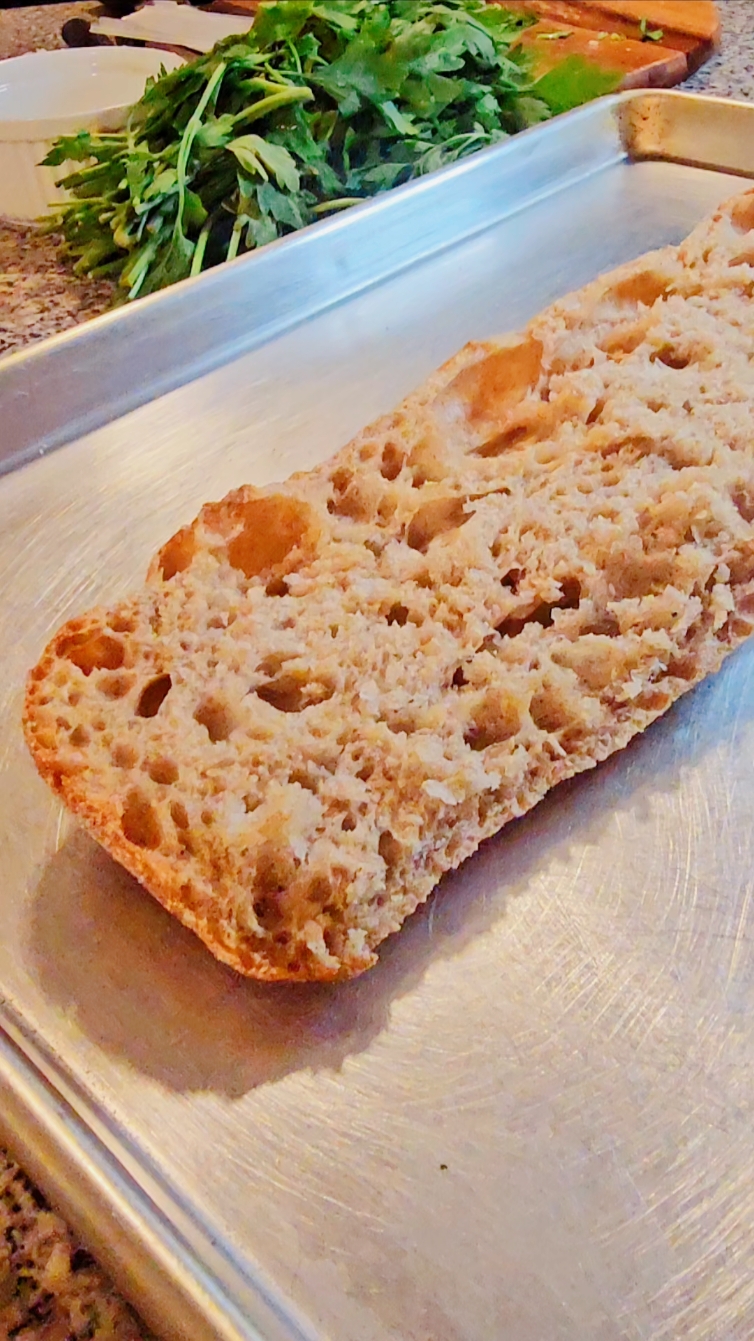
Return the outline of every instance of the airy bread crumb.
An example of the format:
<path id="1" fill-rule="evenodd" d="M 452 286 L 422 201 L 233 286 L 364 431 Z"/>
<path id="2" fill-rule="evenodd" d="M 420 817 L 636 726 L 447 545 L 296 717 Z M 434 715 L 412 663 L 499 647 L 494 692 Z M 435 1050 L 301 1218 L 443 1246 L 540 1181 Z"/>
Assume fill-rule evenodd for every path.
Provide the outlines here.
<path id="1" fill-rule="evenodd" d="M 24 729 L 39 771 L 99 842 L 223 960 L 241 972 L 264 979 L 331 980 L 354 976 L 375 962 L 375 949 L 482 840 L 531 808 L 551 787 L 619 750 L 749 635 L 754 619 L 754 308 L 754 192 L 730 201 L 678 247 L 650 254 L 557 303 L 516 336 L 467 346 L 397 409 L 366 430 L 326 465 L 265 490 L 247 486 L 208 506 L 161 549 L 139 595 L 66 624 L 29 678 Z"/>

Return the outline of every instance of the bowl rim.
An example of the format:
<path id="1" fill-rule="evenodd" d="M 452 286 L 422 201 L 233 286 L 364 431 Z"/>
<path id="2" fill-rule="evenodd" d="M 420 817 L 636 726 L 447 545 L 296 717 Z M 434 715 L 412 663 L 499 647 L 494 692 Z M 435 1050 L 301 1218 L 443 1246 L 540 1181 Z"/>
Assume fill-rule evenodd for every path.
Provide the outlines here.
<path id="1" fill-rule="evenodd" d="M 157 75 L 162 64 L 168 72 L 186 63 L 185 58 L 174 52 L 155 47 L 97 46 L 89 48 L 65 48 L 32 52 L 0 60 L 0 87 L 7 81 L 5 77 L 9 66 L 14 66 L 12 82 L 27 75 L 29 62 L 35 61 L 38 65 L 49 65 L 52 59 L 64 69 L 62 58 L 66 58 L 68 69 L 84 66 L 94 67 L 99 63 L 110 65 L 134 63 L 142 66 L 145 80 L 152 74 Z M 82 129 L 94 129 L 106 118 L 112 118 L 118 113 L 126 111 L 131 104 L 112 99 L 94 108 L 42 117 L 0 118 L 0 141 L 13 142 L 39 142 Z"/>

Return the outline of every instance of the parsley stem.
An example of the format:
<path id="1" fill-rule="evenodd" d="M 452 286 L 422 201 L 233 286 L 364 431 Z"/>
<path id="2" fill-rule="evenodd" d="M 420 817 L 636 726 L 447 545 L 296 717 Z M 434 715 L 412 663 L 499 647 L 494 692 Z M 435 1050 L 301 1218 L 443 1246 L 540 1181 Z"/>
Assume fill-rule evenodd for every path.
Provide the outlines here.
<path id="1" fill-rule="evenodd" d="M 220 62 L 207 83 L 204 92 L 183 133 L 180 144 L 176 168 L 178 180 L 178 208 L 173 233 L 174 238 L 182 232 L 188 162 L 194 140 L 201 126 L 203 114 L 211 98 L 223 79 L 227 67 L 224 62 Z"/>
<path id="2" fill-rule="evenodd" d="M 249 221 L 247 215 L 239 214 L 235 219 L 226 255 L 226 260 L 229 261 L 235 259 L 240 245 L 241 235 L 244 225 Z"/>
<path id="3" fill-rule="evenodd" d="M 348 208 L 356 204 L 363 203 L 363 197 L 342 197 L 322 202 L 313 207 L 313 213 L 317 215 Z"/>
<path id="4" fill-rule="evenodd" d="M 263 99 L 238 113 L 232 119 L 232 125 L 252 122 L 281 107 L 298 102 L 313 101 L 314 95 L 310 89 L 303 87 L 290 87 Z"/>
<path id="5" fill-rule="evenodd" d="M 209 216 L 201 230 L 192 259 L 190 274 L 192 277 L 200 273 L 209 236 L 214 220 L 212 216 Z"/>

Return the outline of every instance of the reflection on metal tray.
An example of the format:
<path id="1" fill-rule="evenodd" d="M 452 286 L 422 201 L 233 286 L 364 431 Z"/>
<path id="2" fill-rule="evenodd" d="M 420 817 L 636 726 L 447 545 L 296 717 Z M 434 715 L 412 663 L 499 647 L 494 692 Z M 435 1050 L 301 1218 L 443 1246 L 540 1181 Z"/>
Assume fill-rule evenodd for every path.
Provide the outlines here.
<path id="1" fill-rule="evenodd" d="M 206 500 L 245 480 L 265 482 L 316 462 L 399 398 L 467 339 L 514 328 L 554 297 L 644 250 L 678 239 L 754 170 L 754 109 L 674 94 L 635 94 L 597 104 L 277 247 L 0 364 L 5 479 L 0 483 L 0 640 L 5 650 L 0 735 L 2 862 L 0 1121 L 22 1155 L 104 1253 L 120 1282 L 165 1335 L 323 1341 L 608 1341 L 754 1335 L 751 1115 L 754 1104 L 754 682 L 754 650 L 744 651 L 619 757 L 554 794 L 465 865 L 386 948 L 376 970 L 340 988 L 272 988 L 240 980 L 216 962 L 61 814 L 26 758 L 18 724 L 23 678 L 52 628 L 76 611 L 134 586 L 156 546 Z M 10 466 L 66 441 L 66 447 L 15 471 Z"/>

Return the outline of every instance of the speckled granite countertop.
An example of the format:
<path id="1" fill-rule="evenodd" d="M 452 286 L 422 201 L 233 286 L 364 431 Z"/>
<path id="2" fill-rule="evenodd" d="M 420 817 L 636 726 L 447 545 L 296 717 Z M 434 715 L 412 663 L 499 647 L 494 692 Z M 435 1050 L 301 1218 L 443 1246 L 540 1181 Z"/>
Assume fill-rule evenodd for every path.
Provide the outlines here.
<path id="1" fill-rule="evenodd" d="M 61 1219 L 51 1211 L 11 1158 L 0 1152 L 0 1341 L 146 1341 L 150 1334 L 112 1288 L 87 1251 L 76 1242 Z M 0 225 L 0 354 L 98 315 L 108 306 L 109 286 L 76 280 L 60 263 L 49 240 L 35 236 L 33 230 Z M 718 0 L 723 20 L 722 52 L 688 82 L 686 88 L 734 98 L 754 99 L 754 0 Z M 96 13 L 96 3 L 67 3 L 0 11 L 0 59 L 30 50 L 62 46 L 60 31 L 66 19 Z"/>

